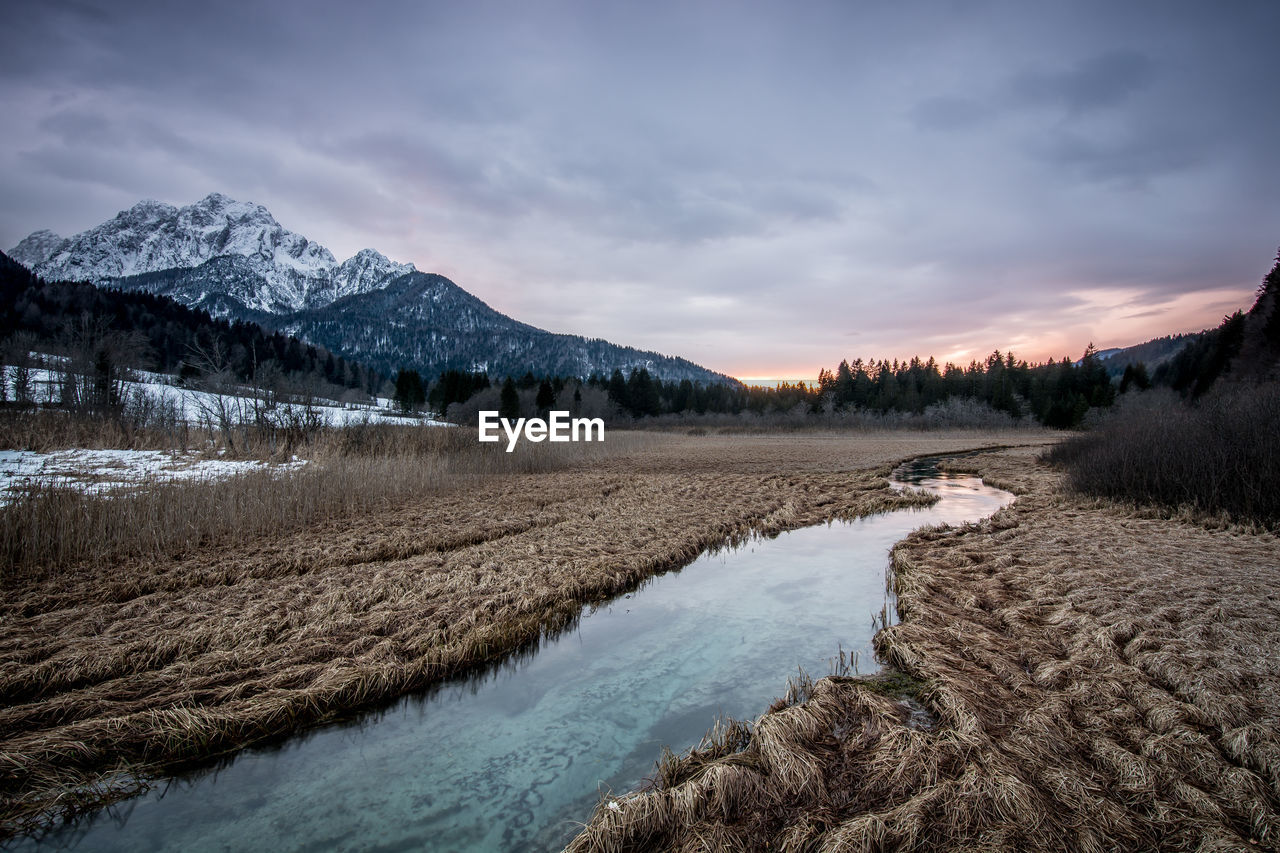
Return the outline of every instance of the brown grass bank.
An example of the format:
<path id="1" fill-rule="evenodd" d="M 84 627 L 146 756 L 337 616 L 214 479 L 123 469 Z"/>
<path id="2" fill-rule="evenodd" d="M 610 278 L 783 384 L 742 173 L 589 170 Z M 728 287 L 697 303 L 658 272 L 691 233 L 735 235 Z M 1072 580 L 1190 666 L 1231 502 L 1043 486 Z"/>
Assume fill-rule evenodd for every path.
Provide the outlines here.
<path id="1" fill-rule="evenodd" d="M 1022 492 L 1020 500 L 981 525 L 918 531 L 896 547 L 893 560 L 902 622 L 877 635 L 878 649 L 903 678 L 889 683 L 840 678 L 820 679 L 798 703 L 777 707 L 755 722 L 726 725 L 688 756 L 665 762 L 649 789 L 602 804 L 570 851 L 842 850 L 1229 850 L 1275 848 L 1280 837 L 1280 546 L 1273 535 L 1164 519 L 1060 493 L 1057 477 L 1025 451 L 970 458 L 961 463 Z M 905 695 L 924 705 L 932 719 L 923 726 L 901 699 Z"/>
<path id="2" fill-rule="evenodd" d="M 136 789 L 136 781 L 172 762 L 203 758 L 348 713 L 505 655 L 570 621 L 583 603 L 610 596 L 723 542 L 903 505 L 912 498 L 889 493 L 879 475 L 900 458 L 992 444 L 978 433 L 709 436 L 650 434 L 636 441 L 611 431 L 606 454 L 541 470 L 496 472 L 435 483 L 429 493 L 369 511 L 311 521 L 282 535 L 260 535 L 238 545 L 195 546 L 183 554 L 90 561 L 7 580 L 0 615 L 0 816 L 6 831 L 28 831 L 51 816 L 98 805 Z M 1045 440 L 1042 433 L 998 436 L 997 442 Z"/>

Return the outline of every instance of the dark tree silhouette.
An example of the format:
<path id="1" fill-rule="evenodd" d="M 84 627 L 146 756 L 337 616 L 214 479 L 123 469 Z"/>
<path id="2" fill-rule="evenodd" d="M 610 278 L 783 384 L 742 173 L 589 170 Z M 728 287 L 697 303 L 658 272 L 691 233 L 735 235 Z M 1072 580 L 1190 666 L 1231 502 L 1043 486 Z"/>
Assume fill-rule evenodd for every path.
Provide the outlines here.
<path id="1" fill-rule="evenodd" d="M 539 386 L 535 402 L 540 415 L 545 417 L 555 403 L 555 393 L 550 382 L 544 379 Z"/>
<path id="2" fill-rule="evenodd" d="M 499 416 L 513 421 L 520 417 L 520 400 L 515 384 L 511 377 L 507 377 L 503 385 L 500 393 Z"/>
<path id="3" fill-rule="evenodd" d="M 402 370 L 397 373 L 395 381 L 395 390 L 393 399 L 401 410 L 406 413 L 416 410 L 426 402 L 426 392 L 420 374 L 415 370 Z"/>

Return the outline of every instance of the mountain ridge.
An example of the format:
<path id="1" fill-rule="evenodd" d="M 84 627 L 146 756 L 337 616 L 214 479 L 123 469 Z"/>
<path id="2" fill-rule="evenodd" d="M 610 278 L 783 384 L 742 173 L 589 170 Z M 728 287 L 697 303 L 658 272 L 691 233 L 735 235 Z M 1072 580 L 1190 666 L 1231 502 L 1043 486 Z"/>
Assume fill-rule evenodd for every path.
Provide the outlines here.
<path id="1" fill-rule="evenodd" d="M 184 208 L 152 200 L 142 201 L 99 225 L 68 238 L 47 230 L 33 232 L 8 253 L 45 280 L 86 280 L 97 285 L 155 293 L 222 318 L 255 322 L 367 362 L 388 372 L 411 366 L 432 376 L 446 369 L 480 370 L 497 374 L 585 375 L 644 367 L 657 378 L 732 383 L 737 381 L 683 359 L 576 335 L 552 333 L 501 314 L 447 278 L 391 261 L 375 249 L 363 249 L 341 263 L 322 245 L 284 228 L 264 206 L 212 193 Z"/>
<path id="2" fill-rule="evenodd" d="M 8 253 L 41 277 L 51 280 L 84 280 L 101 285 L 136 276 L 176 269 L 194 268 L 219 257 L 241 257 L 266 284 L 247 301 L 248 307 L 276 314 L 329 303 L 341 296 L 366 289 L 391 276 L 414 270 L 413 264 L 396 264 L 372 249 L 365 249 L 340 264 L 326 247 L 284 228 L 263 205 L 233 200 L 220 193 L 212 193 L 194 204 L 181 208 L 147 198 L 109 220 L 72 237 L 62 238 L 50 231 L 36 231 Z"/>

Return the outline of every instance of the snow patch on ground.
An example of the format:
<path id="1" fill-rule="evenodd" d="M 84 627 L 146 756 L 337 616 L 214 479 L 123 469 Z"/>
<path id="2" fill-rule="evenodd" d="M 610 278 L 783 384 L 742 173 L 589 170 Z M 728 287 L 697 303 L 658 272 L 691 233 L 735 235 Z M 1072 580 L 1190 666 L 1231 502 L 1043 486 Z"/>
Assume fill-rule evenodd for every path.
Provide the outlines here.
<path id="1" fill-rule="evenodd" d="M 103 494 L 151 483 L 199 480 L 216 480 L 263 469 L 282 473 L 300 468 L 308 463 L 295 457 L 290 462 L 273 464 L 255 460 L 232 460 L 207 456 L 197 451 L 101 450 L 76 449 L 43 453 L 28 451 L 0 451 L 0 503 L 8 502 L 23 489 L 37 484 L 70 487 L 91 494 Z"/>

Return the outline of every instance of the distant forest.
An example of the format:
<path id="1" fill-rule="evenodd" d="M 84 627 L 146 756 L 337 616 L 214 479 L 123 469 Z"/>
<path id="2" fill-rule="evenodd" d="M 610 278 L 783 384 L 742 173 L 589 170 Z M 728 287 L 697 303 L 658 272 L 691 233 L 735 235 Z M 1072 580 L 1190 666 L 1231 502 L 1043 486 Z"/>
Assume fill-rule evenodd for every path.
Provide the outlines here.
<path id="1" fill-rule="evenodd" d="M 916 414 L 953 399 L 976 401 L 1015 419 L 1031 418 L 1052 427 L 1076 427 L 1090 408 L 1111 406 L 1118 391 L 1104 364 L 1090 348 L 1077 363 L 1068 358 L 1036 366 L 999 352 L 963 368 L 952 364 L 939 366 L 935 360 L 841 362 L 834 372 L 823 369 L 816 383 L 783 384 L 775 388 L 696 383 L 689 380 L 663 382 L 641 368 L 625 375 L 618 369 L 607 377 L 598 373 L 586 378 L 585 387 L 602 391 L 623 414 L 635 418 L 674 415 L 787 414 L 797 416 L 860 410 L 883 414 L 893 412 Z M 488 376 L 451 371 L 443 375 L 429 396 L 432 407 L 444 412 L 451 403 L 462 402 L 491 385 Z M 572 379 L 564 377 L 538 377 L 530 373 L 513 382 L 516 389 L 527 390 L 546 384 L 556 396 Z"/>

